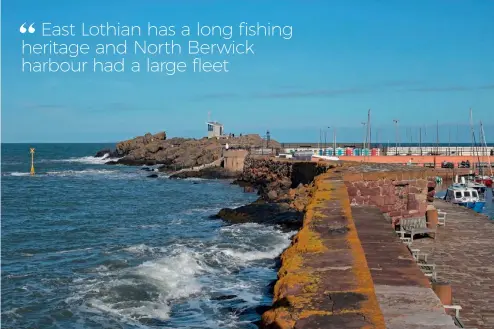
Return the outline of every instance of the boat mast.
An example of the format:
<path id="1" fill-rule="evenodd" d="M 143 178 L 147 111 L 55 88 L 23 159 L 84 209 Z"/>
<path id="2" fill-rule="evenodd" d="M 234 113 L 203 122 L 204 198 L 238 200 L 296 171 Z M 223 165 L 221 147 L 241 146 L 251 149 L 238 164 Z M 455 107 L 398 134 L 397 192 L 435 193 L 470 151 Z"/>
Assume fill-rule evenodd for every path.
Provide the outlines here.
<path id="1" fill-rule="evenodd" d="M 396 141 L 396 155 L 398 155 L 399 154 L 398 149 L 399 138 L 398 125 L 399 120 L 395 119 L 393 121 L 395 125 Z"/>
<path id="2" fill-rule="evenodd" d="M 472 110 L 470 107 L 470 122 L 472 138 L 472 145 L 474 156 L 477 155 L 478 161 L 479 175 L 482 175 L 481 170 L 482 172 L 482 169 L 480 165 L 480 157 L 478 153 L 478 151 L 476 147 L 476 142 L 475 133 L 473 125 L 473 119 Z"/>
<path id="3" fill-rule="evenodd" d="M 439 130 L 438 121 L 437 119 L 436 128 L 436 155 L 439 155 Z"/>
<path id="4" fill-rule="evenodd" d="M 362 141 L 362 149 L 365 149 L 365 143 L 367 143 L 367 135 L 368 129 L 367 127 L 366 129 L 367 122 L 362 122 L 362 127 L 366 128 L 364 131 L 364 139 Z"/>
<path id="5" fill-rule="evenodd" d="M 336 128 L 333 128 L 333 134 L 334 150 L 334 154 L 336 154 Z"/>
<path id="6" fill-rule="evenodd" d="M 420 126 L 419 131 L 419 143 L 420 153 L 421 157 L 423 155 L 422 146 L 422 130 Z"/>
<path id="7" fill-rule="evenodd" d="M 371 111 L 369 108 L 368 112 L 367 129 L 367 137 L 368 135 L 367 144 L 367 148 L 371 148 L 371 115 Z"/>
<path id="8" fill-rule="evenodd" d="M 488 150 L 486 141 L 485 137 L 485 133 L 483 128 L 483 124 L 481 120 L 480 123 L 480 129 L 481 143 L 483 143 L 483 147 L 484 146 L 487 153 L 488 164 L 490 172 L 490 175 L 493 176 L 492 166 L 491 164 L 490 155 Z"/>
<path id="9" fill-rule="evenodd" d="M 448 155 L 451 155 L 451 126 L 449 126 L 449 140 L 448 151 Z"/>

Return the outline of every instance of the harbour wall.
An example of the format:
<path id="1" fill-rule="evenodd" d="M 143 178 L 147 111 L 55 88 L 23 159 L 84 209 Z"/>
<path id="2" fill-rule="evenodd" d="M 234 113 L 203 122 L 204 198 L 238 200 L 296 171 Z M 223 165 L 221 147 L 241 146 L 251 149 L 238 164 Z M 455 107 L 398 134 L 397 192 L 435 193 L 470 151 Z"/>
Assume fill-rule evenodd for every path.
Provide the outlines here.
<path id="1" fill-rule="evenodd" d="M 372 205 L 378 207 L 391 221 L 395 226 L 401 218 L 417 218 L 424 217 L 427 209 L 427 198 L 429 191 L 435 187 L 434 176 L 425 170 L 412 170 L 410 171 L 370 172 L 352 173 L 344 174 L 342 178 L 347 188 L 349 198 L 352 205 Z"/>
<path id="2" fill-rule="evenodd" d="M 388 163 L 401 164 L 403 165 L 408 164 L 425 167 L 430 167 L 434 166 L 440 168 L 443 162 L 453 163 L 455 168 L 460 168 L 461 161 L 462 162 L 470 161 L 471 169 L 478 169 L 480 161 L 483 168 L 489 172 L 489 160 L 494 172 L 494 158 L 491 159 L 489 156 L 446 156 L 442 155 L 438 156 L 426 156 L 414 155 L 410 156 L 402 155 L 394 156 L 340 156 L 339 158 L 344 161 L 368 162 L 377 163 Z M 468 167 L 463 169 L 468 170 Z"/>

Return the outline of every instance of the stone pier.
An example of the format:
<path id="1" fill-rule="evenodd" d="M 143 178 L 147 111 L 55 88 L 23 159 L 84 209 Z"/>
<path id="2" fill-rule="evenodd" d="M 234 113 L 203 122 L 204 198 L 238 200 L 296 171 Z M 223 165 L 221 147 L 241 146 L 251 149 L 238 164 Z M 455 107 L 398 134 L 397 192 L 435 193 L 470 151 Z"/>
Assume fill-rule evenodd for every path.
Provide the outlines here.
<path id="1" fill-rule="evenodd" d="M 262 315 L 262 327 L 275 329 L 290 328 L 374 328 L 407 329 L 423 328 L 450 329 L 456 328 L 452 317 L 448 315 L 433 290 L 429 281 L 421 271 L 405 246 L 394 233 L 392 223 L 404 218 L 425 216 L 428 195 L 432 178 L 427 171 L 419 168 L 369 164 L 341 163 L 326 166 L 322 174 L 315 169 L 310 202 L 306 208 L 302 228 L 294 238 L 292 244 L 281 256 L 282 263 L 274 290 L 273 307 Z M 269 172 L 278 172 L 277 176 L 293 177 L 295 162 L 268 160 L 250 160 L 243 175 L 259 181 L 271 181 Z"/>

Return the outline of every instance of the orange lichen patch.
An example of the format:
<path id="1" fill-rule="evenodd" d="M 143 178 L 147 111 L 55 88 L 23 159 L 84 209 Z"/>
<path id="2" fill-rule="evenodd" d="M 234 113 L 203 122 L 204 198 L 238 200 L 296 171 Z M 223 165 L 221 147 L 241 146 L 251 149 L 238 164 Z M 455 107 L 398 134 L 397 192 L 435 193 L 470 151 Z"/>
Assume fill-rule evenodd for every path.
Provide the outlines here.
<path id="1" fill-rule="evenodd" d="M 317 315 L 333 315 L 333 312 L 328 311 L 312 310 L 305 310 L 300 313 L 299 318 L 300 319 L 306 318 L 310 316 Z"/>
<path id="2" fill-rule="evenodd" d="M 262 316 L 262 320 L 263 324 L 267 327 L 278 328 L 293 328 L 296 321 L 292 317 L 290 311 L 283 307 L 281 308 L 276 308 L 266 311 Z"/>
<path id="3" fill-rule="evenodd" d="M 302 267 L 303 263 L 303 259 L 301 255 L 299 253 L 296 248 L 292 247 L 291 247 L 285 251 L 280 258 L 281 258 L 282 264 L 278 273 L 280 277 L 284 275 L 289 272 L 293 272 L 298 270 Z"/>
<path id="4" fill-rule="evenodd" d="M 304 226 L 300 231 L 297 236 L 297 242 L 294 246 L 299 252 L 306 253 L 310 252 L 315 253 L 320 253 L 326 250 L 319 235 L 311 230 L 308 226 Z"/>
<path id="5" fill-rule="evenodd" d="M 296 287 L 301 287 L 302 290 L 305 285 L 313 284 L 317 283 L 317 278 L 307 273 L 293 273 L 289 272 L 282 277 L 278 279 L 277 283 L 275 285 L 275 292 L 280 292 L 281 288 L 288 289 Z"/>
<path id="6" fill-rule="evenodd" d="M 317 219 L 323 219 L 327 216 L 325 214 L 318 210 L 313 210 L 312 222 L 313 221 Z M 319 209 L 321 208 L 316 208 Z"/>
<path id="7" fill-rule="evenodd" d="M 297 310 L 301 310 L 308 307 L 311 307 L 311 302 L 313 301 L 314 295 L 309 293 L 297 296 L 287 296 L 286 299 L 289 304 L 292 308 Z"/>

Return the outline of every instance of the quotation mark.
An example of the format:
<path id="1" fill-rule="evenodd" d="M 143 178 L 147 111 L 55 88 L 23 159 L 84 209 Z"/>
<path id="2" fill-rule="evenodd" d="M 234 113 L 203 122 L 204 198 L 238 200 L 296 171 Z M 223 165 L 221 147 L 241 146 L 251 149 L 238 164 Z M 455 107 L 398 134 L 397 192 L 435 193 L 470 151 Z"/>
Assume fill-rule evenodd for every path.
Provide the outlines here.
<path id="1" fill-rule="evenodd" d="M 28 23 L 25 23 L 21 25 L 20 29 L 20 33 L 24 34 L 24 33 L 28 32 L 32 34 L 33 33 L 35 32 L 35 28 L 33 27 L 34 23 L 33 23 L 26 29 L 25 25 Z"/>

